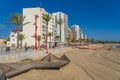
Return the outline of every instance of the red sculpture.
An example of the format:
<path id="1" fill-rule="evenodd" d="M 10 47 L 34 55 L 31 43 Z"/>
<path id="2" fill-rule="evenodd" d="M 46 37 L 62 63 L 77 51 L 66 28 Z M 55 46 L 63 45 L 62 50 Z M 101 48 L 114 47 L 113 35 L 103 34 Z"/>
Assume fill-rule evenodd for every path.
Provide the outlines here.
<path id="1" fill-rule="evenodd" d="M 46 36 L 44 36 L 44 40 L 45 46 L 44 44 L 44 49 L 46 49 L 46 53 L 48 53 L 47 44 L 46 40 Z"/>
<path id="2" fill-rule="evenodd" d="M 34 37 L 35 41 L 34 49 L 35 47 L 36 51 L 38 49 L 37 38 L 37 30 L 38 28 L 37 23 L 37 19 L 40 17 L 37 15 L 35 15 L 35 24 L 34 22 L 35 28 L 35 32 L 33 36 L 31 37 Z"/>
<path id="3" fill-rule="evenodd" d="M 37 30 L 38 28 L 37 23 L 37 19 L 40 17 L 37 15 L 35 15 L 35 24 L 34 22 L 35 28 L 35 32 L 33 36 L 31 36 L 35 39 L 35 43 L 34 47 L 37 51 L 38 47 L 37 40 L 38 35 L 37 37 Z M 46 53 L 48 53 L 47 45 L 46 40 L 46 36 L 44 36 L 44 41 L 45 45 L 42 47 L 41 45 L 40 50 L 42 48 L 46 50 Z"/>

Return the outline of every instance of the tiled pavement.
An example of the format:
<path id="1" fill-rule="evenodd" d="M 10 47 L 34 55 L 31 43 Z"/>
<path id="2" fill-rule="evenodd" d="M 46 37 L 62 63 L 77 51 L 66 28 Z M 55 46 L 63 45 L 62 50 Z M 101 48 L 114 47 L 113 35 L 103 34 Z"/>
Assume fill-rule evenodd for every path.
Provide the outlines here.
<path id="1" fill-rule="evenodd" d="M 31 58 L 43 56 L 48 55 L 44 52 L 46 51 L 39 51 L 41 50 L 36 51 L 32 50 L 24 51 L 25 50 L 20 51 L 12 50 L 9 52 L 5 52 L 5 50 L 0 50 L 0 62 L 2 62 L 2 63 L 7 61 L 20 60 L 28 58 Z M 64 52 L 70 49 L 71 48 L 66 47 L 63 47 L 59 48 L 49 49 L 50 54 L 51 53 Z"/>

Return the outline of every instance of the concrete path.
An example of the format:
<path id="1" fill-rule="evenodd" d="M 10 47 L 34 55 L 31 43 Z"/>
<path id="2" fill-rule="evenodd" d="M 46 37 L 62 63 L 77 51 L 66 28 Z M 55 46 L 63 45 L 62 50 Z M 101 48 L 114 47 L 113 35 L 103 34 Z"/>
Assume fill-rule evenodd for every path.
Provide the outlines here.
<path id="1" fill-rule="evenodd" d="M 12 50 L 9 52 L 4 51 L 6 50 L 0 50 L 0 62 L 2 63 L 6 62 L 10 62 L 19 61 L 27 58 L 31 58 L 31 59 L 35 58 L 39 58 L 46 55 L 48 54 L 44 51 L 46 50 L 37 50 L 39 51 L 31 50 L 26 51 L 22 50 L 20 51 Z M 63 47 L 59 48 L 55 48 L 49 49 L 49 53 L 51 53 L 56 54 L 56 53 L 68 51 L 70 48 L 71 47 L 67 48 L 69 47 Z"/>

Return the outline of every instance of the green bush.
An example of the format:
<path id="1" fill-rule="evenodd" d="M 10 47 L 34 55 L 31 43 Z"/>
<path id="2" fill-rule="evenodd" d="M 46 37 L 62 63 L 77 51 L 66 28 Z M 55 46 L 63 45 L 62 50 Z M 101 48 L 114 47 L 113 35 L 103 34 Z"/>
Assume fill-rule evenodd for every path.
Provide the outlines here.
<path id="1" fill-rule="evenodd" d="M 24 59 L 20 61 L 28 62 L 33 60 L 29 58 L 28 58 Z"/>

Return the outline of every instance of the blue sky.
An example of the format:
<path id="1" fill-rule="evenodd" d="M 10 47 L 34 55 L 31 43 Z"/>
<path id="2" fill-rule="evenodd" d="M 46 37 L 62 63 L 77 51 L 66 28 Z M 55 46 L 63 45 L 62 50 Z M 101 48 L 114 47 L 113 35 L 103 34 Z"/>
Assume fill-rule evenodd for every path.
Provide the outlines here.
<path id="1" fill-rule="evenodd" d="M 120 30 L 120 0 L 1 0 L 0 5 L 0 37 L 7 37 L 9 34 L 10 30 L 16 29 L 15 28 L 15 26 L 12 26 L 4 23 L 8 22 L 8 18 L 10 15 L 11 14 L 18 12 L 18 13 L 22 13 L 22 9 L 25 8 L 36 7 L 40 7 L 44 8 L 50 13 L 54 12 L 61 11 L 67 14 L 69 18 L 69 26 L 76 24 L 80 25 L 80 26 L 83 31 L 88 37 L 88 38 L 92 38 L 100 40 L 113 40 L 120 41 L 120 36 L 119 38 Z"/>

